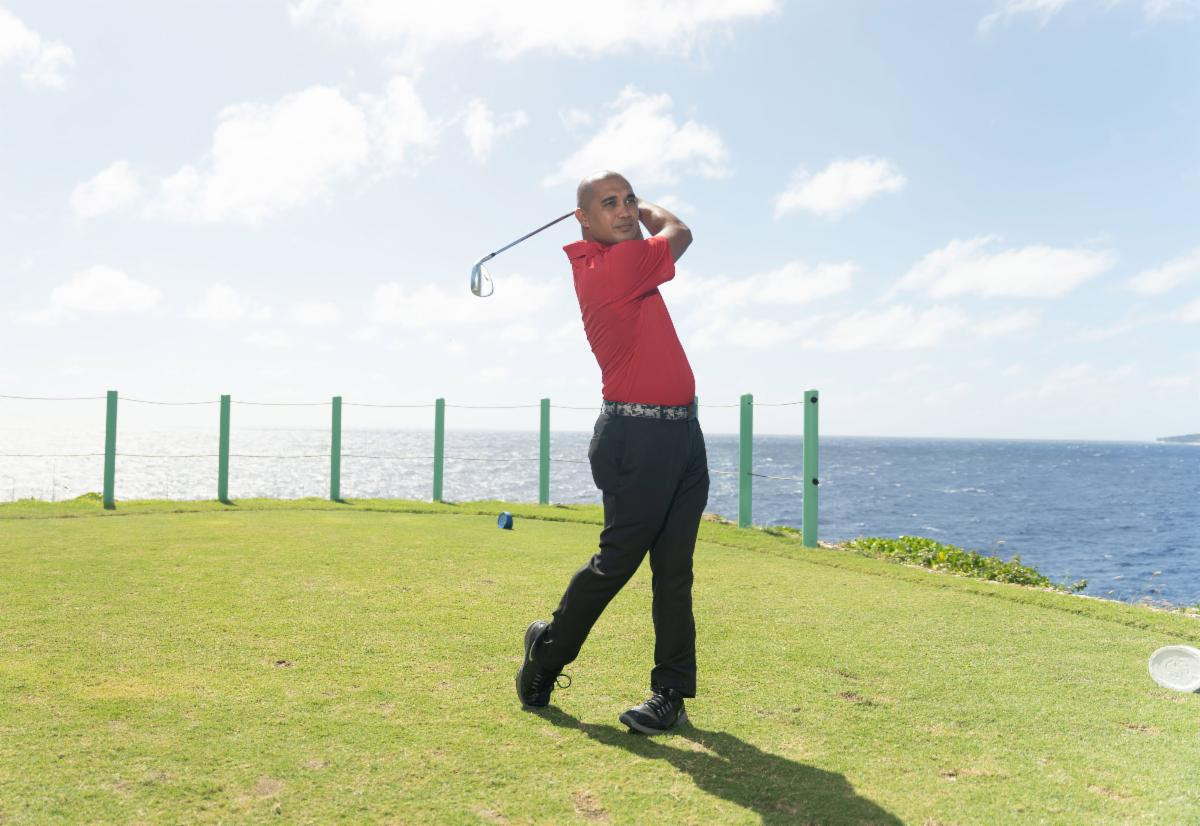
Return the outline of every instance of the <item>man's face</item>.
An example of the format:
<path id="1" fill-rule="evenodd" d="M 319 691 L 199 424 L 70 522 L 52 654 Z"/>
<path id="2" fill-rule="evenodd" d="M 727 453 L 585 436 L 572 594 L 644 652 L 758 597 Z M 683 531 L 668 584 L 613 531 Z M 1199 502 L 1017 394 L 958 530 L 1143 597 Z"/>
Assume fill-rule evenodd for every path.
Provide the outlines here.
<path id="1" fill-rule="evenodd" d="M 576 210 L 576 215 L 582 225 L 585 238 L 607 244 L 613 244 L 623 241 L 642 238 L 637 196 L 633 192 L 629 183 L 620 176 L 600 180 L 592 185 L 592 196 L 587 206 Z"/>

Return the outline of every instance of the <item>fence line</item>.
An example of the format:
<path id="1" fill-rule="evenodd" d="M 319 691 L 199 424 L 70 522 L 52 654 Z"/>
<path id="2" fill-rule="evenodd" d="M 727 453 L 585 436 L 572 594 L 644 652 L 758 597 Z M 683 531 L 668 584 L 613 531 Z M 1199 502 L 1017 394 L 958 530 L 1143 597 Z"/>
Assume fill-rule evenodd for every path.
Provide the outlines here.
<path id="1" fill-rule="evenodd" d="M 330 459 L 330 500 L 340 501 L 341 458 L 395 461 L 433 461 L 432 501 L 442 502 L 445 461 L 532 462 L 533 458 L 511 457 L 445 456 L 445 409 L 539 409 L 538 504 L 550 504 L 549 481 L 551 462 L 584 464 L 588 462 L 550 455 L 550 410 L 599 410 L 597 406 L 554 405 L 545 397 L 536 404 L 482 405 L 449 404 L 441 397 L 430 403 L 381 404 L 343 401 L 342 396 L 335 396 L 328 402 L 272 402 L 234 401 L 227 393 L 212 401 L 172 402 L 125 398 L 126 403 L 179 406 L 220 404 L 218 453 L 214 454 L 123 454 L 116 451 L 118 391 L 108 391 L 105 396 L 51 397 L 0 395 L 0 399 L 31 401 L 61 401 L 106 400 L 105 453 L 61 454 L 1 454 L 0 458 L 55 458 L 104 457 L 103 501 L 105 509 L 115 509 L 115 458 L 218 458 L 217 499 L 228 504 L 229 459 Z M 752 524 L 754 479 L 802 482 L 802 532 L 804 545 L 816 548 L 818 521 L 818 390 L 807 390 L 801 400 L 784 402 L 755 402 L 752 394 L 743 394 L 737 404 L 706 404 L 713 408 L 740 408 L 738 471 L 712 470 L 711 474 L 738 476 L 738 525 L 745 528 Z M 231 411 L 232 404 L 277 407 L 331 407 L 331 440 L 329 453 L 281 455 L 239 454 L 229 452 Z M 433 456 L 345 454 L 341 452 L 342 406 L 389 408 L 435 408 Z M 755 407 L 786 407 L 803 405 L 803 476 L 779 476 L 756 472 L 753 467 L 753 411 Z"/>

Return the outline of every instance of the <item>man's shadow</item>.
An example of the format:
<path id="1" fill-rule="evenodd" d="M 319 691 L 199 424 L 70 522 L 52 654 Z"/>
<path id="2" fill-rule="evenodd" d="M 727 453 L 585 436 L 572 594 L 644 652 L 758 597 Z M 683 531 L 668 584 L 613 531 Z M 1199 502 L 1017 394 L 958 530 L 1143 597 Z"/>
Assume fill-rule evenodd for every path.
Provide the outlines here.
<path id="1" fill-rule="evenodd" d="M 903 824 L 900 819 L 871 801 L 856 794 L 843 775 L 822 770 L 766 752 L 728 733 L 703 730 L 686 723 L 672 731 L 700 748 L 675 748 L 662 741 L 612 726 L 584 723 L 554 706 L 536 712 L 556 726 L 578 730 L 596 742 L 624 749 L 643 758 L 666 760 L 677 769 L 690 775 L 698 788 L 757 813 L 764 824 L 833 823 L 860 824 Z"/>

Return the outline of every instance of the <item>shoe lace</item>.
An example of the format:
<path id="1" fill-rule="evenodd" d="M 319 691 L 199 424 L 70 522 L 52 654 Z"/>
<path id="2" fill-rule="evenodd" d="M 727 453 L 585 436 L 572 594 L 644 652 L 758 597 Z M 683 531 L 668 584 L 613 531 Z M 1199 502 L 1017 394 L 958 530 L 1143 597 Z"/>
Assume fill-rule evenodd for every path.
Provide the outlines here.
<path id="1" fill-rule="evenodd" d="M 534 676 L 530 683 L 530 689 L 533 694 L 541 693 L 546 690 L 552 688 L 551 681 L 561 689 L 569 688 L 571 684 L 571 676 L 560 672 L 538 671 Z M 560 681 L 565 678 L 566 684 Z"/>
<path id="2" fill-rule="evenodd" d="M 666 717 L 670 711 L 672 704 L 670 696 L 667 692 L 656 692 L 646 701 L 645 705 L 654 711 L 655 715 L 661 718 Z"/>

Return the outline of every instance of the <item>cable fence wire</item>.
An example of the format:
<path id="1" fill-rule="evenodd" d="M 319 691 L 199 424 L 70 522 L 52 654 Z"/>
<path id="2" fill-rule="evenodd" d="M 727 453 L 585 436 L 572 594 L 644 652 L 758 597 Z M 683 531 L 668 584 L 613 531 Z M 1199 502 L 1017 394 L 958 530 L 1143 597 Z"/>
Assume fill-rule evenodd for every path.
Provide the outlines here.
<path id="1" fill-rule="evenodd" d="M 129 397 L 120 397 L 120 402 L 169 406 L 190 406 L 220 404 L 220 399 L 193 401 L 172 401 L 152 400 Z M 328 406 L 332 401 L 306 402 L 266 402 L 231 399 L 231 404 L 251 406 L 289 407 Z M 107 396 L 51 397 L 29 396 L 0 394 L 0 399 L 43 401 L 68 401 L 105 400 Z M 373 403 L 344 401 L 343 406 L 416 409 L 434 407 L 435 403 Z M 541 404 L 482 405 L 454 404 L 446 403 L 446 408 L 467 409 L 527 409 L 538 408 Z M 550 407 L 556 409 L 593 411 L 598 409 L 597 405 L 573 405 L 551 404 Z M 804 400 L 783 402 L 752 402 L 753 406 L 774 407 L 802 405 Z M 721 404 L 717 403 L 705 403 L 701 407 L 730 409 L 740 407 L 740 403 Z"/>
<path id="2" fill-rule="evenodd" d="M 41 397 L 29 396 L 7 395 L 0 395 L 0 399 L 19 400 L 50 401 L 72 401 L 95 400 L 105 400 L 106 396 L 65 397 Z"/>
<path id="3" fill-rule="evenodd" d="M 119 401 L 124 402 L 143 404 L 166 406 L 188 406 L 218 404 L 221 403 L 219 399 L 203 401 L 173 402 L 163 401 L 147 400 L 128 397 L 121 397 Z"/>

